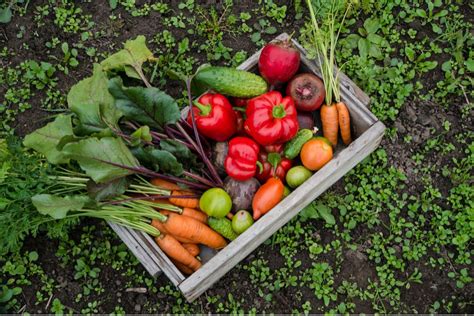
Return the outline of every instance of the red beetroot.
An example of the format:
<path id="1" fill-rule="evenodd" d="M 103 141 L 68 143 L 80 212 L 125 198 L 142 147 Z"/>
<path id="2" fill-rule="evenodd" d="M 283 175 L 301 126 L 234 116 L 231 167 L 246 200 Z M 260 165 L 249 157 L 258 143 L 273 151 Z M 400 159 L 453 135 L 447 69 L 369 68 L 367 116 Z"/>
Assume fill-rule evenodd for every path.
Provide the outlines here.
<path id="1" fill-rule="evenodd" d="M 260 73 L 270 85 L 276 86 L 290 80 L 295 74 L 299 68 L 300 64 L 300 52 L 294 48 L 290 40 L 287 41 L 280 41 L 269 43 L 264 47 L 260 56 L 258 64 Z"/>
<path id="2" fill-rule="evenodd" d="M 302 73 L 294 77 L 288 84 L 286 90 L 286 95 L 291 96 L 295 103 L 297 110 L 302 111 L 312 111 L 316 110 L 320 108 L 324 100 L 325 96 L 325 90 L 324 85 L 321 79 L 314 75 L 309 73 Z"/>

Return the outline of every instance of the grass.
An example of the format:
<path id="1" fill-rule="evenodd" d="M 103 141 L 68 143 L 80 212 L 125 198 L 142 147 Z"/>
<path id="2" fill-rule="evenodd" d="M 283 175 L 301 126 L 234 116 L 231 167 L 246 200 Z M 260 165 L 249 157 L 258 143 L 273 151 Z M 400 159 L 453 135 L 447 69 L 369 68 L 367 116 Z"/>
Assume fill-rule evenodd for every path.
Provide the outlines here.
<path id="1" fill-rule="evenodd" d="M 474 163 L 473 103 L 474 41 L 471 36 L 472 4 L 443 0 L 385 1 L 362 1 L 348 16 L 340 37 L 337 60 L 343 71 L 371 97 L 371 111 L 388 126 L 388 130 L 381 147 L 297 217 L 282 228 L 193 304 L 188 304 L 177 289 L 164 277 L 152 279 L 109 227 L 96 221 L 84 221 L 68 235 L 60 234 L 61 226 L 49 228 L 61 237 L 50 238 L 40 231 L 0 260 L 0 311 L 62 313 L 251 313 L 430 313 L 473 312 L 472 240 L 474 223 L 474 194 L 472 178 Z M 132 0 L 104 1 L 100 17 L 91 2 L 45 0 L 39 2 L 13 1 L 11 21 L 0 36 L 3 47 L 0 51 L 0 136 L 27 133 L 30 122 L 48 117 L 65 108 L 65 92 L 91 69 L 90 65 L 120 47 L 122 42 L 139 34 L 146 35 L 158 60 L 155 67 L 144 70 L 154 85 L 164 88 L 179 99 L 184 96 L 178 84 L 165 76 L 168 69 L 191 73 L 199 64 L 237 65 L 278 33 L 292 33 L 312 53 L 305 1 L 281 1 L 263 0 L 243 6 L 229 0 L 212 9 L 195 0 L 181 1 L 175 5 L 156 1 L 141 5 Z M 8 199 L 18 201 L 15 207 L 28 208 L 28 190 L 42 184 L 26 177 L 10 183 Z M 37 173 L 42 158 L 27 156 L 38 163 L 30 169 L 23 162 L 21 174 Z M 324 12 L 323 1 L 314 1 L 317 15 Z"/>

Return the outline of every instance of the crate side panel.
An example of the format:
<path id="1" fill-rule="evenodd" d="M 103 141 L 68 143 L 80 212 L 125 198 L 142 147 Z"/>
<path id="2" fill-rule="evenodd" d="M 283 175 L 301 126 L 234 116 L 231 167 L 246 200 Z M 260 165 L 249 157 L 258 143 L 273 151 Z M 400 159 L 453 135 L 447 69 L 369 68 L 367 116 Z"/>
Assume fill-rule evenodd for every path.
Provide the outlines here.
<path id="1" fill-rule="evenodd" d="M 225 274 L 292 218 L 304 207 L 321 194 L 357 164 L 377 148 L 384 133 L 385 127 L 381 122 L 377 122 L 365 133 L 357 139 L 343 152 L 315 174 L 246 231 L 220 252 L 201 268 L 178 286 L 188 301 L 192 301 L 204 292 Z"/>

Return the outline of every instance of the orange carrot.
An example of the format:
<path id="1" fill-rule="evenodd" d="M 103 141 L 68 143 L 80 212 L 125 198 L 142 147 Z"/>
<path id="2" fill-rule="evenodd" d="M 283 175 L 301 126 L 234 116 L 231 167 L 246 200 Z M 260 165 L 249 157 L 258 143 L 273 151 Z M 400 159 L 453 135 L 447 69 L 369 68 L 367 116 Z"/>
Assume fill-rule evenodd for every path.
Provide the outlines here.
<path id="1" fill-rule="evenodd" d="M 191 275 L 194 271 L 192 269 L 180 262 L 172 259 L 171 261 L 175 264 L 175 265 L 183 274 L 187 275 Z"/>
<path id="2" fill-rule="evenodd" d="M 150 181 L 151 183 L 152 184 L 162 189 L 169 190 L 181 190 L 181 187 L 180 187 L 176 184 L 159 178 L 155 178 Z"/>
<path id="3" fill-rule="evenodd" d="M 155 238 L 155 240 L 160 248 L 171 258 L 189 267 L 194 271 L 198 270 L 202 266 L 201 262 L 191 255 L 175 238 L 168 234 L 163 234 Z"/>
<path id="4" fill-rule="evenodd" d="M 173 213 L 169 213 L 167 220 L 163 224 L 168 232 L 175 236 L 185 238 L 193 241 L 193 243 L 198 243 L 203 244 L 211 248 L 218 249 L 225 247 L 227 243 L 223 237 L 203 223 L 193 218 Z"/>
<path id="5" fill-rule="evenodd" d="M 197 210 L 190 208 L 184 208 L 179 212 L 173 212 L 185 216 L 187 216 L 195 219 L 205 224 L 207 224 L 207 220 L 208 216 L 204 213 L 198 210 Z M 165 215 L 168 215 L 174 211 L 164 210 L 160 210 L 160 214 L 161 213 Z"/>
<path id="6" fill-rule="evenodd" d="M 177 206 L 191 208 L 198 208 L 199 206 L 199 199 L 195 198 L 169 198 L 169 201 L 173 204 Z M 180 195 L 190 195 L 194 193 L 187 191 L 174 190 L 171 195 L 173 196 Z"/>
<path id="7" fill-rule="evenodd" d="M 181 214 L 185 216 L 191 217 L 203 223 L 207 224 L 208 215 L 205 213 L 199 210 L 192 208 L 185 207 L 184 206 L 183 211 Z"/>
<path id="8" fill-rule="evenodd" d="M 337 102 L 336 105 L 338 114 L 338 118 L 339 126 L 341 133 L 341 137 L 345 145 L 349 145 L 352 141 L 351 137 L 350 120 L 350 115 L 347 106 L 342 102 Z"/>
<path id="9" fill-rule="evenodd" d="M 337 107 L 333 104 L 329 105 L 325 104 L 321 107 L 320 111 L 323 133 L 324 137 L 328 139 L 331 143 L 333 147 L 336 147 L 338 140 L 338 132 L 339 126 L 338 111 Z"/>
<path id="10" fill-rule="evenodd" d="M 164 224 L 160 221 L 156 219 L 153 219 L 151 223 L 151 225 L 158 229 L 161 232 L 165 234 L 169 234 Z M 179 241 L 183 243 L 193 243 L 193 241 L 189 239 L 185 238 L 184 238 L 170 234 L 171 235 Z"/>
<path id="11" fill-rule="evenodd" d="M 183 247 L 192 255 L 195 256 L 199 255 L 200 251 L 200 249 L 198 245 L 193 243 L 182 243 Z"/>

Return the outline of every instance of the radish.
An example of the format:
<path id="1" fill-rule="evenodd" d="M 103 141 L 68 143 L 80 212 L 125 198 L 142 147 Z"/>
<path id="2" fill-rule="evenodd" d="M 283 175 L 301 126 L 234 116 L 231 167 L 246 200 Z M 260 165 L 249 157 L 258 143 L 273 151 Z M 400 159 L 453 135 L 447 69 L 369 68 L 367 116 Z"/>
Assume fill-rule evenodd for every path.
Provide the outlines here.
<path id="1" fill-rule="evenodd" d="M 267 44 L 263 49 L 260 56 L 258 64 L 260 73 L 269 84 L 273 86 L 276 86 L 288 81 L 293 77 L 298 70 L 300 65 L 300 52 L 292 46 L 290 39 L 286 41 L 278 41 Z"/>
<path id="2" fill-rule="evenodd" d="M 320 108 L 323 102 L 326 95 L 324 85 L 321 79 L 314 75 L 309 73 L 303 73 L 294 77 L 288 84 L 286 90 L 286 94 L 292 97 L 295 103 L 296 108 L 300 111 L 312 111 L 316 110 Z"/>

